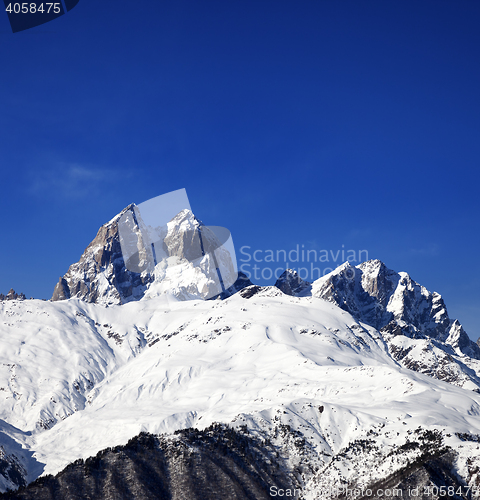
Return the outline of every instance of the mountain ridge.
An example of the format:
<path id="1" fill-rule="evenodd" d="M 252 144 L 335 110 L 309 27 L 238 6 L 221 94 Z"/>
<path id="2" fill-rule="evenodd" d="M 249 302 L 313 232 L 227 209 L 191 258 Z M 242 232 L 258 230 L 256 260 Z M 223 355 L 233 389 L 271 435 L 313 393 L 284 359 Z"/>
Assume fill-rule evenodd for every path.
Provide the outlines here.
<path id="1" fill-rule="evenodd" d="M 149 443 L 139 444 L 139 455 L 115 469 L 119 457 L 110 448 L 125 445 L 141 432 L 164 437 L 166 449 L 173 449 L 179 432 L 214 440 L 231 431 L 255 440 L 263 457 L 258 463 L 257 473 L 267 474 L 274 455 L 283 483 L 268 479 L 265 485 L 299 488 L 305 500 L 338 498 L 338 491 L 328 492 L 328 485 L 366 487 L 370 485 L 403 484 L 409 463 L 419 463 L 415 484 L 451 485 L 450 468 L 461 484 L 479 485 L 480 453 L 480 362 L 459 321 L 450 319 L 441 296 L 425 289 L 404 273 L 396 273 L 375 259 L 352 267 L 348 262 L 313 283 L 304 282 L 291 270 L 286 270 L 274 286 L 262 287 L 251 283 L 245 275 L 215 300 L 202 300 L 202 288 L 208 269 L 201 276 L 194 274 L 185 254 L 197 259 L 196 222 L 189 213 L 182 213 L 170 224 L 166 256 L 182 261 L 162 276 L 152 269 L 144 273 L 154 277 L 138 294 L 119 296 L 137 277 L 126 275 L 126 287 L 117 288 L 115 260 L 121 273 L 127 268 L 118 254 L 118 217 L 104 225 L 65 280 L 77 297 L 49 302 L 14 300 L 0 302 L 0 424 L 0 491 L 26 485 L 43 474 L 64 474 L 64 470 L 74 470 L 78 481 L 86 487 L 90 484 L 82 462 L 104 450 L 109 457 L 97 474 L 122 474 L 134 467 Z M 181 483 L 171 484 L 161 479 L 167 496 L 182 495 Z M 229 457 L 211 456 L 223 471 L 233 471 Z M 225 496 L 225 482 L 220 478 L 213 495 Z M 137 488 L 149 486 L 138 476 Z M 182 225 L 194 227 L 194 231 L 181 232 Z M 208 468 L 198 467 L 198 474 L 208 474 Z M 109 498 L 108 488 L 96 497 Z M 205 458 L 199 443 L 196 456 Z M 237 498 L 250 498 L 244 489 Z M 247 478 L 229 483 L 234 488 Z M 440 480 L 430 471 L 438 467 Z M 83 287 L 80 282 L 87 272 L 88 278 Z M 60 485 L 59 475 L 51 484 Z"/>
<path id="2" fill-rule="evenodd" d="M 390 355 L 403 366 L 439 379 L 480 391 L 480 378 L 477 374 L 480 366 L 480 347 L 469 338 L 459 321 L 450 319 L 444 302 L 440 294 L 430 292 L 404 272 L 396 273 L 377 258 L 354 266 L 346 261 L 330 273 L 311 283 L 304 280 L 292 269 L 286 269 L 273 286 L 287 295 L 298 297 L 314 296 L 328 301 L 348 312 L 358 320 L 378 329 L 387 343 Z M 118 223 L 127 214 L 134 216 L 130 223 L 141 239 L 141 227 L 143 223 L 135 205 L 131 204 L 101 228 L 78 262 L 72 266 L 56 287 L 52 300 L 63 300 L 69 294 L 88 302 L 113 304 L 146 299 L 159 295 L 172 293 L 181 300 L 200 296 L 199 289 L 212 281 L 212 267 L 203 267 L 200 275 L 180 267 L 174 268 L 169 276 L 150 269 L 139 274 L 127 270 L 122 254 Z M 162 233 L 163 247 L 160 251 L 183 261 L 197 257 L 200 247 L 200 241 L 194 241 L 202 224 L 188 209 L 174 216 Z M 227 290 L 211 298 L 224 300 L 241 290 L 244 297 L 255 295 L 264 288 L 253 284 L 243 273 L 239 273 L 235 283 Z M 67 281 L 69 293 L 62 294 L 59 290 Z M 149 246 L 145 246 L 144 252 L 150 252 Z M 178 287 L 178 279 L 183 280 Z"/>

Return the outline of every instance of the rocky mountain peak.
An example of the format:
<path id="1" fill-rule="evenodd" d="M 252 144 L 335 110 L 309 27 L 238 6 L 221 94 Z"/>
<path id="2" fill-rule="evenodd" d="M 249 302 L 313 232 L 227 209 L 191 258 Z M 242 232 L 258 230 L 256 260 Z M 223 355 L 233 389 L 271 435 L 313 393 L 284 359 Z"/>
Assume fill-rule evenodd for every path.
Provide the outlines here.
<path id="1" fill-rule="evenodd" d="M 278 279 L 274 285 L 278 288 L 284 293 L 288 295 L 295 296 L 301 295 L 305 290 L 309 289 L 311 284 L 301 278 L 295 270 L 290 269 L 286 269 Z"/>
<path id="2" fill-rule="evenodd" d="M 398 282 L 398 274 L 387 268 L 385 264 L 379 260 L 370 260 L 359 265 L 358 268 L 361 272 L 361 288 L 371 297 L 375 297 L 376 300 L 385 307 L 387 306 L 389 296 L 395 288 Z"/>
<path id="3" fill-rule="evenodd" d="M 25 300 L 26 298 L 25 294 L 22 293 L 18 294 L 15 292 L 13 288 L 12 287 L 6 296 L 4 294 L 0 294 L 0 299 L 1 301 L 6 300 Z"/>
<path id="4" fill-rule="evenodd" d="M 97 235 L 84 251 L 79 261 L 71 265 L 66 274 L 60 278 L 53 292 L 52 301 L 63 300 L 75 297 L 90 302 L 108 304 L 117 304 L 137 300 L 142 297 L 148 284 L 152 281 L 152 277 L 147 273 L 142 274 L 129 271 L 126 267 L 121 248 L 118 223 L 127 214 L 135 215 L 135 205 L 131 204 L 98 230 Z"/>
<path id="5" fill-rule="evenodd" d="M 186 209 L 181 211 L 174 217 L 171 220 L 168 224 L 168 227 L 177 227 L 183 230 L 194 229 L 204 224 L 193 214 L 192 210 Z"/>
<path id="6" fill-rule="evenodd" d="M 446 344 L 451 345 L 456 352 L 460 352 L 472 358 L 476 359 L 480 359 L 480 349 L 476 343 L 472 342 L 463 328 L 459 321 L 456 318 L 452 323 L 449 331 L 449 335 L 445 342 Z"/>
<path id="7" fill-rule="evenodd" d="M 201 236 L 199 232 L 200 227 L 203 226 L 202 222 L 196 218 L 190 210 L 186 209 L 178 213 L 167 225 L 167 231 L 163 241 L 163 249 L 168 257 L 174 257 L 185 258 L 190 261 L 194 261 L 202 257 L 202 245 Z"/>
<path id="8" fill-rule="evenodd" d="M 94 239 L 86 249 L 78 262 L 72 265 L 64 276 L 59 279 L 52 297 L 53 301 L 76 297 L 89 302 L 104 304 L 119 304 L 167 293 L 172 294 L 180 299 L 223 297 L 229 296 L 231 291 L 243 286 L 248 280 L 243 279 L 237 280 L 237 273 L 227 249 L 223 246 L 230 236 L 228 229 L 206 226 L 188 209 L 182 210 L 163 226 L 155 227 L 145 224 L 139 209 L 135 204 L 131 204 L 116 216 L 101 227 Z"/>
<path id="9" fill-rule="evenodd" d="M 346 263 L 327 275 L 314 282 L 312 286 L 312 294 L 336 304 L 359 320 L 387 333 L 402 334 L 411 338 L 430 338 L 450 345 L 456 350 L 480 360 L 480 350 L 469 338 L 459 323 L 450 319 L 444 302 L 440 294 L 428 290 L 416 282 L 405 272 L 396 273 L 379 260 L 371 260 L 354 267 Z"/>

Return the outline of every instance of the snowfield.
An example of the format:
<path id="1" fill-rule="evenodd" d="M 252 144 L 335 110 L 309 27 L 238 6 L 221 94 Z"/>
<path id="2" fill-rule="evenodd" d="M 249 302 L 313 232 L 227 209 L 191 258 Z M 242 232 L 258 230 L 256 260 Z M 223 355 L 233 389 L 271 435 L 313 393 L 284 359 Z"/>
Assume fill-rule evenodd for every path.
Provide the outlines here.
<path id="1" fill-rule="evenodd" d="M 139 273 L 127 269 L 121 243 L 119 220 L 128 218 L 135 259 L 140 263 L 152 251 L 132 204 L 100 229 L 81 257 L 57 283 L 51 301 L 25 300 L 13 295 L 0 303 L 0 491 L 17 488 L 45 474 L 56 474 L 72 462 L 93 456 L 101 450 L 122 445 L 141 432 L 162 435 L 161 454 L 181 438 L 186 449 L 201 450 L 201 440 L 174 432 L 191 428 L 206 430 L 209 440 L 229 436 L 231 446 L 238 443 L 243 467 L 254 466 L 244 451 L 248 439 L 258 444 L 262 458 L 255 464 L 267 475 L 276 471 L 307 500 L 337 498 L 339 488 L 391 484 L 480 488 L 480 347 L 471 341 L 459 322 L 450 318 L 442 298 L 414 281 L 407 273 L 390 270 L 379 259 L 352 266 L 348 261 L 314 283 L 307 283 L 288 268 L 273 287 L 256 287 L 244 275 L 220 293 L 217 263 L 222 261 L 235 277 L 230 254 L 189 210 L 182 210 L 163 228 L 149 228 L 164 238 L 155 243 L 163 260 Z M 231 479 L 229 457 L 217 458 L 224 466 L 220 491 Z M 218 293 L 222 300 L 204 300 Z M 129 477 L 129 469 L 116 471 Z M 480 498 L 476 489 L 469 498 Z M 111 485 L 105 486 L 109 498 Z"/>
<path id="2" fill-rule="evenodd" d="M 14 300 L 0 302 L 0 450 L 24 468 L 27 482 L 43 474 L 54 474 L 76 459 L 95 455 L 99 450 L 125 443 L 141 431 L 170 434 L 185 427 L 205 428 L 215 421 L 248 428 L 253 434 L 268 436 L 284 450 L 285 465 L 296 471 L 306 499 L 312 499 L 328 484 L 352 481 L 366 485 L 409 463 L 416 451 L 388 456 L 389 452 L 409 440 L 419 428 L 441 431 L 447 445 L 457 451 L 456 468 L 459 475 L 474 480 L 468 473 L 467 458 L 478 457 L 478 443 L 461 441 L 456 433 L 480 434 L 480 394 L 405 368 L 392 357 L 382 334 L 328 301 L 315 297 L 292 297 L 273 287 L 266 287 L 248 299 L 238 293 L 225 300 L 179 301 L 168 295 L 108 307 L 72 299 L 56 302 Z M 373 437 L 377 453 L 349 457 L 352 442 Z M 0 476 L 2 490 L 16 486 L 6 477 Z M 288 426 L 288 432 L 278 434 L 278 426 Z M 293 436 L 306 440 L 298 447 Z M 344 458 L 333 458 L 347 450 Z"/>

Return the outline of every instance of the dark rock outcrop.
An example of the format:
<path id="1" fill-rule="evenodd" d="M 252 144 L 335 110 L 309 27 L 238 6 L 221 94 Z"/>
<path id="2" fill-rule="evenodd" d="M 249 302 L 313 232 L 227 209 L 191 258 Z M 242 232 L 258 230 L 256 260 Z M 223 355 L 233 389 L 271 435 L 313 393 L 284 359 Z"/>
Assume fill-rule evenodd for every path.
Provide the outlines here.
<path id="1" fill-rule="evenodd" d="M 223 245 L 231 235 L 226 229 L 203 225 L 188 209 L 182 210 L 165 225 L 157 228 L 146 226 L 137 207 L 133 203 L 99 230 L 95 238 L 86 249 L 78 262 L 71 265 L 67 273 L 60 278 L 53 292 L 52 301 L 78 298 L 88 302 L 103 304 L 120 304 L 142 299 L 149 289 L 149 298 L 158 294 L 171 293 L 181 300 L 192 298 L 209 298 L 221 295 L 223 299 L 247 285 L 244 277 L 237 277 L 229 252 Z M 155 288 L 150 287 L 155 281 Z"/>
<path id="2" fill-rule="evenodd" d="M 316 281 L 313 285 L 313 295 L 334 303 L 351 314 L 358 320 L 370 325 L 383 332 L 395 332 L 395 335 L 401 334 L 411 338 L 430 338 L 449 345 L 456 351 L 475 359 L 480 359 L 480 348 L 470 339 L 457 320 L 450 320 L 442 296 L 435 292 L 431 292 L 413 280 L 404 272 L 398 273 L 387 268 L 384 263 L 378 260 L 371 260 L 354 267 L 346 263 L 330 274 Z"/>
<path id="3" fill-rule="evenodd" d="M 480 393 L 480 371 L 478 363 L 480 359 L 480 347 L 470 339 L 458 320 L 450 320 L 442 296 L 435 292 L 431 292 L 410 278 L 407 273 L 390 270 L 380 260 L 371 260 L 354 267 L 347 262 L 331 273 L 314 282 L 311 287 L 311 293 L 308 289 L 292 294 L 301 296 L 308 292 L 314 296 L 331 302 L 348 312 L 359 321 L 367 324 L 380 331 L 392 357 L 402 365 L 409 369 Z"/>
<path id="4" fill-rule="evenodd" d="M 212 299 L 225 299 L 248 287 L 254 285 L 247 276 L 247 275 L 242 272 L 238 272 L 238 277 L 234 284 L 232 285 L 223 292 Z"/>
<path id="5" fill-rule="evenodd" d="M 291 269 L 286 269 L 278 279 L 274 285 L 287 295 L 296 296 L 302 295 L 302 293 L 309 289 L 311 284 L 300 277 L 297 272 Z"/>
<path id="6" fill-rule="evenodd" d="M 22 293 L 18 294 L 15 292 L 13 288 L 12 287 L 6 296 L 4 294 L 0 294 L 0 300 L 25 300 L 26 298 L 25 294 Z"/>
<path id="7" fill-rule="evenodd" d="M 15 485 L 15 487 L 22 486 L 26 486 L 27 482 L 26 483 L 27 472 L 15 455 L 9 455 L 1 445 L 0 448 L 0 475 L 4 481 L 8 481 L 12 486 Z"/>
<path id="8" fill-rule="evenodd" d="M 263 290 L 266 287 L 262 287 L 257 285 L 253 285 L 246 287 L 238 293 L 242 298 L 249 299 Z"/>
<path id="9" fill-rule="evenodd" d="M 75 297 L 90 302 L 110 304 L 120 304 L 141 298 L 145 292 L 147 284 L 153 280 L 152 276 L 147 273 L 142 274 L 131 272 L 126 268 L 122 253 L 118 228 L 118 222 L 123 215 L 134 210 L 133 203 L 125 209 L 112 220 L 100 228 L 95 238 L 86 249 L 78 262 L 71 265 L 66 274 L 59 279 L 52 296 L 52 301 L 61 300 Z"/>

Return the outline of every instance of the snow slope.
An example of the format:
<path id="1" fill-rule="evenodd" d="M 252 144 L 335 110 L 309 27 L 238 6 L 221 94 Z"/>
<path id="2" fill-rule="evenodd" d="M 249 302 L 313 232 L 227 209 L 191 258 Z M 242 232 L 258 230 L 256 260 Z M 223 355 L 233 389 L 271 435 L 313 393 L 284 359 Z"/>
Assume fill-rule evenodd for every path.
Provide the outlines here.
<path id="1" fill-rule="evenodd" d="M 218 421 L 250 433 L 273 450 L 306 499 L 337 497 L 338 491 L 326 491 L 327 485 L 368 485 L 403 473 L 410 464 L 448 454 L 448 466 L 462 484 L 480 485 L 480 348 L 471 342 L 458 321 L 450 319 L 440 294 L 430 292 L 403 273 L 396 273 L 377 260 L 354 267 L 347 263 L 312 284 L 301 281 L 294 271 L 286 270 L 274 287 L 255 287 L 243 275 L 216 300 L 198 300 L 212 296 L 217 264 L 199 246 L 195 238 L 201 223 L 187 210 L 170 220 L 163 242 L 166 257 L 154 268 L 138 274 L 125 269 L 117 221 L 135 209 L 132 205 L 101 228 L 80 259 L 57 284 L 52 301 L 0 300 L 0 490 L 15 488 L 43 474 L 54 474 L 76 459 L 90 457 L 102 449 L 123 444 L 142 431 L 174 437 L 176 430 L 192 427 L 203 429 Z M 218 262 L 229 256 L 220 252 Z"/>
<path id="2" fill-rule="evenodd" d="M 239 293 L 223 301 L 179 301 L 167 296 L 107 307 L 73 299 L 54 303 L 38 301 L 13 301 L 0 303 L 1 371 L 0 409 L 3 435 L 24 449 L 15 455 L 28 471 L 28 482 L 41 473 L 55 473 L 75 459 L 88 457 L 107 447 L 122 444 L 141 431 L 170 434 L 184 427 L 204 428 L 214 421 L 248 426 L 252 432 L 268 435 L 281 423 L 302 434 L 308 444 L 308 457 L 284 443 L 289 452 L 285 459 L 291 468 L 306 460 L 303 483 L 307 491 L 315 491 L 323 485 L 314 472 L 316 467 L 326 468 L 341 450 L 374 430 L 383 449 L 401 444 L 416 427 L 441 429 L 458 449 L 460 441 L 454 433 L 480 433 L 480 395 L 404 368 L 392 358 L 380 333 L 372 327 L 361 323 L 335 305 L 315 297 L 291 297 L 272 287 L 265 287 L 248 299 Z M 350 464 L 337 474 L 364 476 Z M 386 463 L 385 468 L 400 467 L 402 463 Z M 383 468 L 374 472 L 381 477 Z"/>

